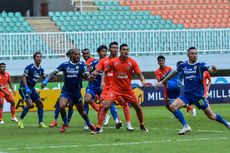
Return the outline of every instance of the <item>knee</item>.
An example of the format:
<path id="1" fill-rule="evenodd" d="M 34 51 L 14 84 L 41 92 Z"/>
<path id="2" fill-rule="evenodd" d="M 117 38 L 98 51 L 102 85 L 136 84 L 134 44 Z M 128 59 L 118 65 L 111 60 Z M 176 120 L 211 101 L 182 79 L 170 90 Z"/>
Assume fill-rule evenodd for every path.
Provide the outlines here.
<path id="1" fill-rule="evenodd" d="M 11 106 L 15 106 L 15 102 L 13 100 L 11 103 Z"/>
<path id="2" fill-rule="evenodd" d="M 206 116 L 211 120 L 216 120 L 216 115 L 214 114 L 210 114 Z"/>
<path id="3" fill-rule="evenodd" d="M 175 107 L 176 106 L 172 104 L 167 107 L 173 112 L 174 112 L 178 109 Z"/>
<path id="4" fill-rule="evenodd" d="M 107 103 L 105 103 L 103 107 L 104 109 L 104 110 L 108 111 L 110 109 L 110 105 Z"/>
<path id="5" fill-rule="evenodd" d="M 30 109 L 34 108 L 34 104 L 29 104 L 26 106 Z"/>
<path id="6" fill-rule="evenodd" d="M 38 102 L 40 103 L 37 103 L 37 108 L 43 108 L 44 107 L 42 102 Z"/>

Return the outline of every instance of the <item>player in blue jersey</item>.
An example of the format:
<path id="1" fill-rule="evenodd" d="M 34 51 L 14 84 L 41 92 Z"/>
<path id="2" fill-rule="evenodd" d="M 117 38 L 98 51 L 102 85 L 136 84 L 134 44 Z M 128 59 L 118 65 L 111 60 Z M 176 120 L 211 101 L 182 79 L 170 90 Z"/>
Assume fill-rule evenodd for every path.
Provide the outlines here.
<path id="1" fill-rule="evenodd" d="M 57 126 L 57 122 L 60 111 L 59 99 L 61 98 L 58 98 L 56 103 L 55 105 L 54 116 L 54 120 L 50 123 L 49 127 L 53 127 L 52 128 L 56 126 Z M 71 105 L 68 105 L 68 118 L 67 116 L 68 120 L 68 123 L 70 123 L 71 117 L 72 119 L 73 109 L 73 105 L 69 104 Z M 71 48 L 66 54 L 67 58 L 68 56 L 71 61 L 71 58 L 70 54 L 72 50 Z"/>
<path id="2" fill-rule="evenodd" d="M 89 76 L 85 63 L 80 61 L 80 50 L 76 49 L 74 49 L 70 52 L 71 60 L 67 62 L 65 62 L 60 65 L 52 72 L 49 75 L 42 83 L 42 88 L 44 88 L 50 79 L 51 78 L 61 71 L 63 72 L 64 76 L 64 84 L 61 93 L 59 102 L 60 104 L 60 112 L 64 123 L 60 129 L 60 132 L 65 132 L 66 128 L 70 127 L 69 126 L 68 120 L 66 114 L 65 108 L 68 103 L 70 103 L 76 106 L 78 111 L 87 124 L 91 130 L 95 129 L 93 125 L 91 124 L 87 115 L 83 107 L 81 91 L 82 85 L 82 78 L 88 78 Z"/>
<path id="3" fill-rule="evenodd" d="M 181 64 L 177 67 L 177 70 L 172 71 L 168 76 L 157 84 L 157 86 L 159 86 L 167 82 L 167 81 L 178 73 L 182 73 L 181 74 L 184 80 L 184 91 L 182 95 L 178 98 L 174 100 L 170 106 L 171 112 L 175 112 L 182 107 L 186 106 L 190 104 L 194 104 L 199 108 L 197 109 L 202 109 L 209 119 L 214 120 L 225 125 L 229 130 L 230 128 L 230 123 L 225 120 L 221 115 L 217 114 L 214 113 L 209 104 L 206 98 L 204 97 L 203 76 L 204 71 L 208 71 L 212 73 L 216 72 L 216 68 L 213 64 L 213 66 L 208 66 L 206 63 L 198 61 L 197 49 L 194 47 L 192 47 L 187 50 L 188 61 L 185 62 Z M 191 131 L 191 127 L 187 124 L 183 126 L 183 127 L 179 132 L 178 134 L 181 135 Z M 179 116 L 181 117 L 177 119 L 181 120 L 183 116 Z"/>
<path id="4" fill-rule="evenodd" d="M 103 74 L 103 72 L 102 72 L 98 75 L 97 75 L 95 79 L 88 82 L 88 84 L 86 88 L 85 101 L 84 108 L 88 115 L 88 113 L 89 109 L 88 104 L 95 104 L 96 97 L 98 94 L 99 98 L 102 91 L 101 83 Z M 107 51 L 107 47 L 103 45 L 102 45 L 97 48 L 97 52 L 99 56 L 99 60 L 96 59 L 92 61 L 91 62 L 89 65 L 89 69 L 90 73 L 94 71 L 100 60 L 106 57 Z M 112 104 L 110 108 L 110 111 L 116 123 L 116 128 L 119 129 L 122 125 L 121 121 L 119 119 L 118 112 L 114 104 Z M 107 116 L 107 122 L 108 120 L 108 114 Z M 106 121 L 105 122 L 106 124 Z"/>
<path id="5" fill-rule="evenodd" d="M 26 67 L 23 74 L 21 84 L 20 82 L 19 92 L 23 100 L 25 100 L 26 104 L 26 105 L 23 109 L 22 114 L 21 112 L 20 118 L 18 122 L 18 126 L 21 128 L 24 128 L 23 121 L 24 118 L 30 109 L 34 107 L 33 101 L 35 103 L 38 110 L 39 127 L 45 128 L 47 127 L 43 122 L 43 107 L 44 107 L 41 99 L 39 95 L 34 88 L 40 76 L 45 79 L 44 70 L 41 66 L 42 56 L 43 55 L 39 52 L 35 52 L 33 56 L 34 62 Z"/>

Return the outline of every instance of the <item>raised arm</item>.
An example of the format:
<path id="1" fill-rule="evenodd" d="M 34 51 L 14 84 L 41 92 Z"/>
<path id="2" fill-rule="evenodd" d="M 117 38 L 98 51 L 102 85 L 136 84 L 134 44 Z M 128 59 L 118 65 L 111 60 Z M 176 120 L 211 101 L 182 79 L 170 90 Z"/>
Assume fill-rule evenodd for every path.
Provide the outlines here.
<path id="1" fill-rule="evenodd" d="M 52 78 L 56 75 L 57 75 L 59 71 L 57 69 L 55 70 L 49 74 L 41 84 L 41 85 L 42 90 L 47 84 L 51 78 Z"/>

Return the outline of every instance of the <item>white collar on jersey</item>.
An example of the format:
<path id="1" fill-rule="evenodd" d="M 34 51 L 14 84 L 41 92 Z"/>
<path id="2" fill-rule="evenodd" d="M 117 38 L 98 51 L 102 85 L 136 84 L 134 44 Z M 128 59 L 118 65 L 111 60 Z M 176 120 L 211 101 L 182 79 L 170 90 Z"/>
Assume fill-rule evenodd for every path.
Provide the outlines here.
<path id="1" fill-rule="evenodd" d="M 197 61 L 194 63 L 189 63 L 189 61 L 186 62 L 190 65 L 194 65 L 198 63 L 198 61 Z"/>
<path id="2" fill-rule="evenodd" d="M 33 63 L 34 67 L 38 69 L 42 68 L 41 67 L 41 66 L 40 64 L 38 68 L 35 64 L 36 63 Z"/>
<path id="3" fill-rule="evenodd" d="M 74 63 L 70 61 L 69 62 L 73 65 L 78 65 L 76 64 L 80 63 L 80 61 L 76 63 Z"/>

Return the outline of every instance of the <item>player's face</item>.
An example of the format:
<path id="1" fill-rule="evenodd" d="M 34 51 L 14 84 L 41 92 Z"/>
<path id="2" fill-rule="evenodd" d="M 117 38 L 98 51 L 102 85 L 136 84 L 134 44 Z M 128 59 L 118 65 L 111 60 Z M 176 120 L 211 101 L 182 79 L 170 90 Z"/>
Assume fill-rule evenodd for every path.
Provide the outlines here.
<path id="1" fill-rule="evenodd" d="M 129 51 L 129 47 L 127 46 L 123 46 L 120 51 L 120 56 L 123 58 L 128 58 Z"/>
<path id="2" fill-rule="evenodd" d="M 98 54 L 100 58 L 105 58 L 107 54 L 107 50 L 103 48 Z"/>
<path id="3" fill-rule="evenodd" d="M 111 56 L 116 57 L 118 53 L 118 45 L 115 45 L 115 44 L 111 46 L 110 51 Z"/>
<path id="4" fill-rule="evenodd" d="M 82 52 L 82 56 L 86 62 L 90 57 L 90 51 L 88 50 L 86 50 Z"/>
<path id="5" fill-rule="evenodd" d="M 80 52 L 78 51 L 73 51 L 71 55 L 72 61 L 72 62 L 76 63 L 80 61 Z"/>
<path id="6" fill-rule="evenodd" d="M 39 65 L 40 63 L 41 65 L 42 59 L 42 55 L 40 54 L 36 54 L 35 59 L 34 58 L 35 63 Z"/>
<path id="7" fill-rule="evenodd" d="M 189 62 L 191 63 L 195 63 L 196 62 L 198 58 L 197 51 L 196 49 L 191 49 L 188 53 Z"/>
<path id="8" fill-rule="evenodd" d="M 159 58 L 158 63 L 160 67 L 164 67 L 165 65 L 165 60 L 164 59 L 160 59 Z"/>
<path id="9" fill-rule="evenodd" d="M 3 73 L 5 72 L 6 68 L 6 66 L 5 65 L 1 65 L 0 68 L 0 72 Z"/>

